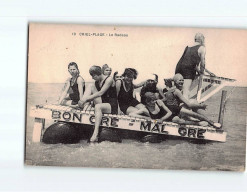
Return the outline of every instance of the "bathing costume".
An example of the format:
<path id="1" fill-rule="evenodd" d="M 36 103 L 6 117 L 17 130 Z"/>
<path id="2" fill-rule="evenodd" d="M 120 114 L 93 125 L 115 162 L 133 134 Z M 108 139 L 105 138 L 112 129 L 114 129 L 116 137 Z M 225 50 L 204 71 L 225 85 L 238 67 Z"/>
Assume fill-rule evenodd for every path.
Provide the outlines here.
<path id="1" fill-rule="evenodd" d="M 134 88 L 132 83 L 131 87 L 129 91 L 126 91 L 123 85 L 124 85 L 124 83 L 121 79 L 121 85 L 120 90 L 118 96 L 118 101 L 120 109 L 125 115 L 127 110 L 130 106 L 134 107 L 141 103 L 140 102 L 136 100 L 133 96 L 133 92 Z"/>
<path id="2" fill-rule="evenodd" d="M 199 55 L 198 54 L 198 49 L 202 46 L 200 45 L 195 45 L 197 46 L 189 47 L 187 46 L 185 49 L 185 50 L 176 67 L 175 74 L 180 73 L 184 78 L 185 79 L 190 79 L 194 80 L 194 79 L 196 75 L 196 66 L 198 66 L 201 60 Z"/>
<path id="3" fill-rule="evenodd" d="M 156 102 L 155 104 L 157 105 L 160 111 L 156 114 L 154 114 L 151 112 L 150 111 L 146 105 L 146 107 L 149 113 L 151 118 L 154 119 L 159 119 L 166 115 L 168 113 Z"/>
<path id="4" fill-rule="evenodd" d="M 110 86 L 108 90 L 101 96 L 102 102 L 103 103 L 109 103 L 111 106 L 111 114 L 118 114 L 118 109 L 117 96 L 116 87 L 114 86 Z M 104 86 L 106 79 L 108 79 L 109 75 L 108 78 L 107 76 L 103 82 L 101 88 L 98 81 L 95 81 L 95 85 L 97 90 L 100 91 L 103 86 Z"/>
<path id="5" fill-rule="evenodd" d="M 79 99 L 80 101 L 80 96 L 78 88 L 77 80 L 79 76 L 78 75 L 73 85 L 72 84 L 72 77 L 70 80 L 70 85 L 69 92 L 70 90 L 69 96 L 72 101 L 72 105 L 74 105 L 78 104 Z M 86 92 L 85 91 L 85 84 L 83 87 L 83 91 L 82 93 Z"/>
<path id="6" fill-rule="evenodd" d="M 180 112 L 181 108 L 180 104 L 181 102 L 179 98 L 174 94 L 175 90 L 176 89 L 171 89 L 170 91 L 169 89 L 167 93 L 166 91 L 165 98 L 166 96 L 165 104 L 169 109 L 172 113 L 173 118 L 174 116 L 178 116 Z"/>

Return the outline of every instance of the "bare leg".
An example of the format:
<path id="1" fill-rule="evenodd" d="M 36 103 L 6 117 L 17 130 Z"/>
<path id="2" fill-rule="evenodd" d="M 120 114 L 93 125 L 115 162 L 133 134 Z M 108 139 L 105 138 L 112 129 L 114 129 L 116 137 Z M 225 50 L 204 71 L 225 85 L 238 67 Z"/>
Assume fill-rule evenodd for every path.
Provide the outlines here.
<path id="1" fill-rule="evenodd" d="M 147 120 L 151 120 L 151 118 L 149 117 L 138 114 L 136 112 L 132 112 L 128 115 L 130 116 L 138 118 Z"/>
<path id="2" fill-rule="evenodd" d="M 183 90 L 183 96 L 188 99 L 189 99 L 190 93 L 190 88 L 192 83 L 192 79 L 184 79 Z"/>
<path id="3" fill-rule="evenodd" d="M 180 112 L 182 114 L 196 118 L 202 121 L 206 121 L 211 125 L 217 128 L 219 128 L 222 126 L 218 123 L 214 123 L 212 120 L 208 119 L 205 115 L 202 115 L 198 113 L 192 111 L 184 108 L 182 108 Z"/>
<path id="4" fill-rule="evenodd" d="M 111 113 L 111 105 L 108 103 L 101 103 L 103 104 L 99 104 L 95 105 L 95 126 L 93 134 L 91 138 L 90 139 L 91 142 L 95 142 L 98 141 L 99 126 L 100 126 L 102 118 L 103 113 Z"/>
<path id="5" fill-rule="evenodd" d="M 189 109 L 187 110 L 192 110 L 194 112 L 198 113 L 198 114 L 206 116 L 207 114 L 205 109 L 195 109 L 197 108 L 190 109 L 188 106 L 187 108 L 184 104 L 184 108 Z M 193 99 L 188 100 L 192 103 L 198 103 L 198 101 L 194 99 Z M 192 117 L 188 117 L 192 120 L 195 118 Z"/>
<path id="6" fill-rule="evenodd" d="M 128 107 L 127 111 L 126 109 L 126 114 L 129 115 L 131 114 L 129 113 L 133 113 L 145 107 L 143 104 L 139 104 L 134 107 L 132 106 Z"/>
<path id="7" fill-rule="evenodd" d="M 192 125 L 207 126 L 208 124 L 208 122 L 204 121 L 199 121 L 201 122 L 195 121 L 189 121 L 182 119 L 177 116 L 175 116 L 172 120 L 172 122 L 177 123 L 181 125 Z"/>
<path id="8" fill-rule="evenodd" d="M 140 109 L 145 108 L 145 106 L 144 105 L 140 103 L 141 104 L 136 105 L 135 108 Z"/>
<path id="9" fill-rule="evenodd" d="M 86 88 L 86 89 L 84 93 L 85 98 L 86 97 L 91 95 L 92 94 L 97 92 L 95 88 L 94 84 L 89 84 Z M 94 105 L 102 103 L 101 97 L 97 97 L 99 98 L 95 98 L 94 101 L 93 99 Z"/>
<path id="10" fill-rule="evenodd" d="M 138 111 L 138 109 L 134 107 L 131 106 L 127 108 L 126 113 L 128 115 L 130 115 L 130 113 L 134 113 L 134 112 Z"/>
<path id="11" fill-rule="evenodd" d="M 72 100 L 70 100 L 64 99 L 61 104 L 62 105 L 71 106 L 72 104 Z"/>
<path id="12" fill-rule="evenodd" d="M 94 101 L 94 105 L 99 104 L 103 103 L 102 102 L 102 101 L 101 97 L 97 97 L 99 98 L 95 98 Z"/>

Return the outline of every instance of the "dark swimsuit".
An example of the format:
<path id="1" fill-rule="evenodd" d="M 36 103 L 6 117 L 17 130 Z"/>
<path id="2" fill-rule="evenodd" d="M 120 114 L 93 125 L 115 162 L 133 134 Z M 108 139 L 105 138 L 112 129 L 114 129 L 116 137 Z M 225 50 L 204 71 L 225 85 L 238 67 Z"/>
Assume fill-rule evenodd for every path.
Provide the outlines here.
<path id="1" fill-rule="evenodd" d="M 109 103 L 111 106 L 111 114 L 118 114 L 118 109 L 117 94 L 115 85 L 113 88 L 112 86 L 101 96 L 102 102 L 103 103 Z M 97 90 L 100 91 L 101 89 L 104 85 L 106 80 L 109 76 L 103 81 L 101 88 L 98 81 L 95 81 L 95 85 Z"/>
<path id="2" fill-rule="evenodd" d="M 185 49 L 185 50 L 176 67 L 175 74 L 180 73 L 184 78 L 185 79 L 190 79 L 194 80 L 194 79 L 196 75 L 196 66 L 198 66 L 201 60 L 199 55 L 198 54 L 198 49 L 202 46 L 200 45 L 195 45 L 197 46 L 189 47 L 187 46 Z"/>
<path id="3" fill-rule="evenodd" d="M 163 109 L 165 108 L 161 107 L 156 101 L 156 104 L 160 110 L 157 114 L 153 114 L 152 111 L 151 113 L 147 106 L 146 107 L 150 115 L 151 119 L 160 119 L 168 113 Z M 171 121 L 173 117 L 172 116 L 167 119 L 165 120 L 167 121 Z"/>
<path id="4" fill-rule="evenodd" d="M 160 110 L 157 114 L 155 114 L 151 113 L 147 106 L 146 107 L 149 113 L 151 118 L 154 119 L 159 119 L 166 115 L 167 113 L 163 108 L 156 103 L 155 103 L 158 107 Z"/>
<path id="5" fill-rule="evenodd" d="M 78 104 L 79 99 L 80 101 L 80 96 L 78 88 L 77 80 L 79 76 L 78 76 L 75 81 L 73 85 L 72 84 L 72 79 L 71 77 L 70 83 L 70 87 L 69 91 L 71 91 L 69 95 L 69 96 L 72 101 L 72 105 L 74 105 Z M 85 91 L 85 84 L 83 87 L 83 94 Z"/>
<path id="6" fill-rule="evenodd" d="M 121 85 L 120 90 L 118 96 L 118 100 L 120 109 L 125 115 L 127 111 L 127 110 L 130 106 L 134 107 L 138 105 L 139 103 L 140 105 L 140 102 L 136 100 L 133 96 L 133 89 L 134 91 L 133 83 L 129 91 L 127 93 L 125 90 L 123 85 L 124 85 L 123 81 L 121 79 Z"/>
<path id="7" fill-rule="evenodd" d="M 167 93 L 166 91 L 165 98 L 166 96 L 165 104 L 169 109 L 172 113 L 172 117 L 171 115 L 172 118 L 179 115 L 181 108 L 180 103 L 181 103 L 180 99 L 176 96 L 174 95 L 175 89 L 171 89 L 170 91 L 169 89 Z"/>

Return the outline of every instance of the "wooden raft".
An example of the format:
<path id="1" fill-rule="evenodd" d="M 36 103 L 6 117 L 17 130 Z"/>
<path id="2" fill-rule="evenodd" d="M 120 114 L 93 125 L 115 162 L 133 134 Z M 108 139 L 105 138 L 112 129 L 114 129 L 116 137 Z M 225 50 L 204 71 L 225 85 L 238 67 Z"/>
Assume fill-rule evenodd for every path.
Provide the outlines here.
<path id="1" fill-rule="evenodd" d="M 134 118 L 126 115 L 120 115 L 104 114 L 102 120 L 101 126 L 118 129 L 119 130 L 123 129 L 133 131 L 145 132 L 163 135 L 168 135 L 181 137 L 193 139 L 208 140 L 216 141 L 221 142 L 225 142 L 227 133 L 221 130 L 217 131 L 215 128 L 190 125 L 179 125 L 175 123 L 169 122 L 158 123 L 154 120 L 149 121 L 142 119 L 138 118 Z M 45 119 L 75 123 L 81 124 L 94 125 L 95 121 L 94 110 L 93 112 L 92 107 L 83 110 L 72 108 L 68 106 L 64 106 L 52 104 L 45 105 L 38 105 L 31 108 L 30 112 L 30 116 L 35 118 L 34 122 L 33 135 L 33 142 L 38 142 L 42 141 L 42 135 L 45 129 Z"/>

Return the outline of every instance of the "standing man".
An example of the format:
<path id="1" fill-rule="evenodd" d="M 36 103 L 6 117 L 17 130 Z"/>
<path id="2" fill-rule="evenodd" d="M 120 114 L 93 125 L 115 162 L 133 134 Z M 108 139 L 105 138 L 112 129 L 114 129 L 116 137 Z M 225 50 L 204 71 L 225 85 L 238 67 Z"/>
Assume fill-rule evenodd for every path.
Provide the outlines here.
<path id="1" fill-rule="evenodd" d="M 203 72 L 205 71 L 211 75 L 209 76 L 215 76 L 214 74 L 205 68 L 205 58 L 206 50 L 204 42 L 204 35 L 198 32 L 195 36 L 195 42 L 191 47 L 187 46 L 185 50 L 176 67 L 175 74 L 180 73 L 184 78 L 183 92 L 183 96 L 188 99 L 189 99 L 190 88 L 193 80 L 195 79 L 196 73 L 197 71 L 200 75 L 205 73 Z"/>

